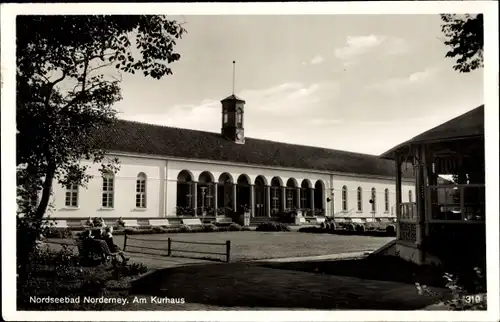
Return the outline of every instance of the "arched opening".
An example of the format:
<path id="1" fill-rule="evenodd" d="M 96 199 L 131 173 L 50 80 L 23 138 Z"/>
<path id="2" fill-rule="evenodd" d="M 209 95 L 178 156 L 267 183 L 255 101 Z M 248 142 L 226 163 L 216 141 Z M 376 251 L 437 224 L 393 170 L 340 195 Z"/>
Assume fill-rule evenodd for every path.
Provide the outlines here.
<path id="1" fill-rule="evenodd" d="M 300 208 L 304 211 L 306 215 L 312 215 L 310 212 L 312 207 L 311 200 L 311 187 L 312 189 L 310 182 L 306 179 L 304 179 L 301 184 L 300 199 Z"/>
<path id="2" fill-rule="evenodd" d="M 193 178 L 191 173 L 187 170 L 183 170 L 178 174 L 177 179 L 177 215 L 181 216 L 190 215 L 194 215 L 193 203 Z"/>
<path id="3" fill-rule="evenodd" d="M 236 194 L 237 207 L 236 211 L 240 212 L 244 211 L 244 208 L 249 208 L 250 206 L 250 182 L 248 176 L 244 174 L 243 174 L 238 177 L 237 182 L 237 196 Z"/>
<path id="4" fill-rule="evenodd" d="M 295 179 L 291 178 L 287 180 L 286 189 L 286 209 L 292 209 L 296 208 L 297 202 L 296 197 L 297 199 L 297 192 L 296 194 L 297 189 L 297 185 Z"/>
<path id="5" fill-rule="evenodd" d="M 262 176 L 258 176 L 255 180 L 254 192 L 255 194 L 255 216 L 259 216 L 261 217 L 266 216 L 266 210 L 265 203 L 266 199 L 265 194 L 265 180 Z"/>
<path id="6" fill-rule="evenodd" d="M 322 182 L 318 180 L 315 184 L 314 199 L 315 209 L 315 215 L 324 215 L 324 190 Z"/>
<path id="7" fill-rule="evenodd" d="M 233 180 L 230 174 L 226 173 L 222 173 L 219 178 L 218 183 L 218 215 L 229 215 L 228 212 L 232 211 L 234 207 L 233 203 L 234 197 Z"/>
<path id="8" fill-rule="evenodd" d="M 270 187 L 271 191 L 270 196 L 271 194 L 271 214 L 273 215 L 277 215 L 282 209 L 282 203 L 281 205 L 282 195 L 281 190 L 282 184 L 281 180 L 277 177 L 274 177 L 271 181 L 271 185 Z"/>
<path id="9" fill-rule="evenodd" d="M 204 215 L 214 215 L 214 188 L 213 177 L 210 172 L 205 171 L 200 174 L 198 181 L 197 190 L 197 213 Z"/>

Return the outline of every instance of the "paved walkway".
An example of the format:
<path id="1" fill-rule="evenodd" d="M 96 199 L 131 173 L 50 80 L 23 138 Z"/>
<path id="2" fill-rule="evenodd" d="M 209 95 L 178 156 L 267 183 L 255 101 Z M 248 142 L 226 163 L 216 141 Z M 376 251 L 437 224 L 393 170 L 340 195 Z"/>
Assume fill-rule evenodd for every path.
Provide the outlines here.
<path id="1" fill-rule="evenodd" d="M 282 309 L 359 310 L 419 310 L 437 302 L 437 298 L 418 295 L 414 285 L 387 281 L 369 280 L 352 277 L 330 275 L 265 267 L 256 262 L 248 263 L 213 264 L 194 266 L 187 266 L 158 270 L 136 281 L 132 294 L 141 298 L 161 297 L 174 298 L 183 298 L 188 305 L 159 304 L 150 302 L 146 303 L 131 303 L 124 309 L 131 310 L 198 310 L 208 306 L 214 309 L 254 309 L 269 308 Z M 444 290 L 433 289 L 439 293 Z"/>
<path id="2" fill-rule="evenodd" d="M 317 256 L 297 257 L 281 258 L 263 259 L 252 261 L 255 262 L 280 262 L 278 263 L 286 262 L 309 261 L 323 261 L 327 260 L 350 259 L 361 258 L 365 257 L 373 252 L 373 250 L 366 250 L 368 251 L 355 252 L 343 253 L 324 255 Z"/>

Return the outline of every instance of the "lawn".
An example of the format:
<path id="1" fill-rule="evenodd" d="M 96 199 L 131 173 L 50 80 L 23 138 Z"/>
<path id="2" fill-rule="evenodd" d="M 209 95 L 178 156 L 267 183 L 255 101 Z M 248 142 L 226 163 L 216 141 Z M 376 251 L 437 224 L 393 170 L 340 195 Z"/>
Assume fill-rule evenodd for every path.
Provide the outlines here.
<path id="1" fill-rule="evenodd" d="M 323 255 L 351 252 L 357 252 L 377 249 L 389 242 L 394 238 L 359 236 L 344 236 L 329 234 L 310 234 L 294 232 L 260 232 L 250 231 L 246 232 L 185 233 L 169 234 L 158 235 L 128 236 L 127 251 L 140 252 L 144 253 L 149 252 L 166 255 L 167 243 L 166 239 L 170 237 L 172 241 L 172 256 L 199 257 L 209 257 L 224 260 L 224 255 L 197 254 L 192 252 L 206 252 L 225 253 L 226 247 L 219 245 L 207 245 L 176 243 L 176 241 L 219 243 L 224 244 L 227 240 L 231 240 L 231 261 L 238 261 L 263 259 Z M 123 246 L 124 236 L 116 236 L 115 241 L 118 245 Z M 164 249 L 159 251 L 153 250 L 141 249 L 140 246 Z M 190 252 L 182 252 L 178 250 L 185 250 Z"/>
<path id="2" fill-rule="evenodd" d="M 176 241 L 217 243 L 225 244 L 226 240 L 231 240 L 231 261 L 240 261 L 264 259 L 324 255 L 375 250 L 394 239 L 390 237 L 348 236 L 329 234 L 315 234 L 292 232 L 269 232 L 241 231 L 236 232 L 188 233 L 178 233 L 143 235 L 134 235 L 128 236 L 126 251 L 134 258 L 139 253 L 163 256 L 167 254 L 167 238 L 172 238 L 172 256 L 177 257 L 182 257 L 221 260 L 226 260 L 224 255 L 203 254 L 198 252 L 211 252 L 225 254 L 226 249 L 225 245 L 207 245 L 176 243 Z M 122 248 L 124 243 L 124 235 L 114 236 L 115 243 Z M 53 239 L 52 242 L 70 244 L 74 243 L 70 240 Z M 160 250 L 152 250 L 147 248 L 157 248 Z M 180 252 L 184 250 L 190 252 Z"/>

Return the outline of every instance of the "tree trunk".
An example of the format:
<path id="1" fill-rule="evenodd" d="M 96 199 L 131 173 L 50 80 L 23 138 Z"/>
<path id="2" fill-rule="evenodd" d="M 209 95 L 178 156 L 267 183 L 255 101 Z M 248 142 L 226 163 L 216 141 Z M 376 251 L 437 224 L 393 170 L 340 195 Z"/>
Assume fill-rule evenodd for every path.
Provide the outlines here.
<path id="1" fill-rule="evenodd" d="M 54 177 L 56 168 L 53 164 L 49 164 L 42 188 L 42 196 L 39 204 L 35 213 L 35 218 L 38 219 L 42 219 L 45 213 L 48 206 L 52 188 L 53 182 Z"/>

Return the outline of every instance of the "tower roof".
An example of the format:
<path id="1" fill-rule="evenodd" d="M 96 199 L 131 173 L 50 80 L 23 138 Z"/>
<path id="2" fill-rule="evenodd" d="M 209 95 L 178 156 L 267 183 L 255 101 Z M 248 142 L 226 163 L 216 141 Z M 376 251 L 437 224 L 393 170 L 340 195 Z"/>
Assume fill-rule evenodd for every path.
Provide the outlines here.
<path id="1" fill-rule="evenodd" d="M 235 101 L 243 103 L 244 103 L 246 102 L 242 99 L 238 97 L 234 94 L 231 95 L 222 100 L 221 102 L 230 101 Z"/>

